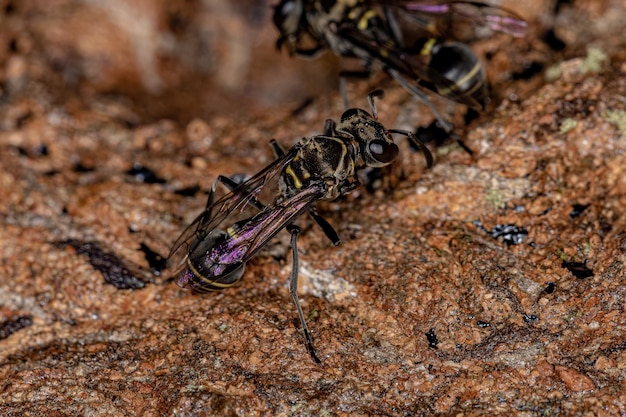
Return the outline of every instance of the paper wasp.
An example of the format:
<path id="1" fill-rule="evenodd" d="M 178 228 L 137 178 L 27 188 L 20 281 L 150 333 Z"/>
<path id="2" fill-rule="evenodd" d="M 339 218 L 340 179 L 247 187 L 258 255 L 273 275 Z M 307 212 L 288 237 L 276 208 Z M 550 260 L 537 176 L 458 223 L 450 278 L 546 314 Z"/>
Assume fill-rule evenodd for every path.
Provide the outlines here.
<path id="1" fill-rule="evenodd" d="M 422 89 L 427 89 L 444 97 L 480 110 L 484 108 L 487 98 L 487 83 L 485 69 L 473 51 L 464 43 L 452 39 L 451 32 L 458 26 L 468 25 L 473 28 L 504 32 L 519 37 L 525 35 L 526 23 L 510 11 L 484 3 L 472 1 L 350 0 L 282 0 L 275 7 L 273 20 L 280 33 L 276 43 L 278 49 L 285 45 L 292 56 L 313 57 L 328 48 L 339 57 L 356 57 L 363 62 L 365 75 L 370 73 L 374 63 L 378 63 L 409 92 L 426 104 L 441 125 L 448 133 L 452 133 L 453 126 L 436 109 Z"/>
<path id="2" fill-rule="evenodd" d="M 251 178 L 239 184 L 221 175 L 214 183 L 204 210 L 179 237 L 173 246 L 168 257 L 168 265 L 178 269 L 178 285 L 200 292 L 223 290 L 242 278 L 246 262 L 284 227 L 291 233 L 292 265 L 289 288 L 298 313 L 308 351 L 316 362 L 320 362 L 315 352 L 297 295 L 298 269 L 297 237 L 300 229 L 292 222 L 306 210 L 334 245 L 341 243 L 338 234 L 328 222 L 316 212 L 315 203 L 320 200 L 334 200 L 359 186 L 357 170 L 360 166 L 375 167 L 386 166 L 396 159 L 399 149 L 391 136 L 392 132 L 405 135 L 423 150 L 429 168 L 434 161 L 427 147 L 410 132 L 386 128 L 378 121 L 374 98 L 383 92 L 379 90 L 367 95 L 372 114 L 358 108 L 352 108 L 345 111 L 338 122 L 327 120 L 324 134 L 303 138 L 286 152 L 276 141 L 271 141 L 277 159 Z M 279 189 L 275 198 L 270 204 L 264 204 L 256 197 L 273 179 L 277 179 Z M 219 181 L 224 183 L 231 191 L 215 202 L 215 192 Z M 252 216 L 236 220 L 246 208 L 257 210 Z"/>

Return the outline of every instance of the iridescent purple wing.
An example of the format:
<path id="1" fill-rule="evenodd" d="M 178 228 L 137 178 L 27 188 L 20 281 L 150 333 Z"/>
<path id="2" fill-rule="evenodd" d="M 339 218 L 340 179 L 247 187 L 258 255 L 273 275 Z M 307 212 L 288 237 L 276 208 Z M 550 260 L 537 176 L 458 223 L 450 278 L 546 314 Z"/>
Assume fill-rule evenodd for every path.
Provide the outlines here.
<path id="1" fill-rule="evenodd" d="M 191 248 L 187 261 L 187 266 L 178 275 L 178 283 L 181 287 L 191 289 L 198 292 L 217 291 L 229 287 L 239 280 L 243 274 L 246 262 L 252 257 L 269 241 L 279 232 L 289 224 L 312 204 L 324 196 L 327 191 L 325 180 L 316 179 L 310 182 L 297 193 L 287 198 L 276 199 L 270 204 L 264 207 L 252 217 L 241 220 L 227 229 L 214 229 L 200 241 L 195 240 L 191 242 Z"/>
<path id="2" fill-rule="evenodd" d="M 220 249 L 216 250 L 219 262 L 226 265 L 236 263 L 245 263 L 261 249 L 265 244 L 290 223 L 312 204 L 322 198 L 328 191 L 325 182 L 319 179 L 310 182 L 295 194 L 289 197 L 276 200 L 252 217 L 241 221 L 224 242 L 220 245 Z"/>
<path id="3" fill-rule="evenodd" d="M 212 231 L 224 226 L 230 227 L 234 221 L 226 222 L 229 217 L 234 217 L 244 211 L 249 203 L 254 200 L 264 187 L 275 177 L 281 173 L 284 168 L 293 158 L 297 152 L 297 144 L 291 150 L 274 161 L 258 173 L 213 203 L 208 205 L 182 233 L 177 239 L 169 253 L 167 263 L 170 270 L 177 272 L 184 266 L 184 262 L 195 243 L 201 241 Z"/>
<path id="4" fill-rule="evenodd" d="M 522 37 L 526 35 L 527 23 L 513 11 L 486 3 L 469 1 L 436 1 L 386 0 L 379 3 L 406 11 L 407 15 L 413 16 L 421 25 L 427 26 L 434 33 L 435 21 L 445 22 L 448 27 L 463 22 L 471 24 L 477 27 L 483 27 L 495 32 L 503 32 L 515 37 Z"/>
<path id="5" fill-rule="evenodd" d="M 412 82 L 399 80 L 404 87 L 423 101 L 421 90 L 425 88 L 459 103 L 463 103 L 476 109 L 483 109 L 484 101 L 475 99 L 471 94 L 463 93 L 470 90 L 459 90 L 455 79 L 450 79 L 436 71 L 432 71 L 429 62 L 433 62 L 432 55 L 417 53 L 408 53 L 404 50 L 390 43 L 379 43 L 353 25 L 343 24 L 337 27 L 336 32 L 339 36 L 368 53 L 370 57 L 378 59 L 386 66 L 389 71 L 395 71 L 401 74 L 399 78 L 408 78 Z M 476 62 L 477 58 L 467 61 L 468 57 L 473 58 L 475 57 L 471 49 L 463 44 L 456 42 L 456 48 L 467 52 L 464 56 L 457 55 L 457 60 L 450 60 L 447 54 L 446 65 L 455 64 L 457 61 L 465 65 L 472 64 L 477 70 L 468 72 L 468 79 L 472 79 L 472 73 L 478 76 L 484 72 L 482 65 Z M 474 83 L 476 90 L 485 85 L 481 77 L 480 82 Z M 411 85 L 414 80 L 418 85 Z M 440 123 L 446 123 L 440 119 Z"/>

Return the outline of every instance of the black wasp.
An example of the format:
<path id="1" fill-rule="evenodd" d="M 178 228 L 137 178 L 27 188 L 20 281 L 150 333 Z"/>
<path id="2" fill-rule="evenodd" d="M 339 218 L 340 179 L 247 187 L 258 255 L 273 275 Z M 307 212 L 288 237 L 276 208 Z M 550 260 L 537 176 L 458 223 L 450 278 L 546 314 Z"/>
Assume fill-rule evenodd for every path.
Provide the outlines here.
<path id="1" fill-rule="evenodd" d="M 360 159 L 366 167 L 384 167 L 396 159 L 399 150 L 390 133 L 398 133 L 406 136 L 423 150 L 429 167 L 433 161 L 432 154 L 411 132 L 385 128 L 377 119 L 374 97 L 382 93 L 378 91 L 367 95 L 372 114 L 358 108 L 352 108 L 345 111 L 338 122 L 327 120 L 323 135 L 303 138 L 287 152 L 275 141 L 271 142 L 278 159 L 242 184 L 220 175 L 214 183 L 205 209 L 178 238 L 168 256 L 169 265 L 178 269 L 178 285 L 199 292 L 217 291 L 231 286 L 242 277 L 246 262 L 284 227 L 291 233 L 292 259 L 292 271 L 290 277 L 290 291 L 300 319 L 308 351 L 316 362 L 320 362 L 316 355 L 297 295 L 298 267 L 297 240 L 299 229 L 292 222 L 306 210 L 334 245 L 341 243 L 338 235 L 331 225 L 315 211 L 315 203 L 320 200 L 332 200 L 351 191 L 360 185 L 356 173 Z M 276 176 L 278 184 L 278 192 L 273 202 L 265 205 L 256 196 Z M 231 192 L 214 202 L 218 181 L 227 186 Z M 247 206 L 256 210 L 256 214 L 241 220 L 236 220 Z"/>
<path id="2" fill-rule="evenodd" d="M 453 30 L 469 25 L 470 29 L 484 29 L 508 33 L 514 36 L 524 36 L 526 29 L 526 23 L 510 11 L 480 2 L 469 1 L 349 0 L 283 0 L 275 7 L 273 20 L 280 33 L 276 45 L 279 50 L 284 44 L 292 56 L 312 57 L 327 49 L 341 57 L 356 57 L 362 61 L 365 69 L 364 75 L 370 74 L 374 63 L 378 63 L 407 90 L 427 105 L 441 125 L 448 133 L 452 133 L 453 126 L 443 118 L 421 89 L 427 89 L 444 97 L 480 110 L 484 108 L 487 98 L 487 85 L 485 69 L 471 48 L 465 44 L 451 39 Z"/>

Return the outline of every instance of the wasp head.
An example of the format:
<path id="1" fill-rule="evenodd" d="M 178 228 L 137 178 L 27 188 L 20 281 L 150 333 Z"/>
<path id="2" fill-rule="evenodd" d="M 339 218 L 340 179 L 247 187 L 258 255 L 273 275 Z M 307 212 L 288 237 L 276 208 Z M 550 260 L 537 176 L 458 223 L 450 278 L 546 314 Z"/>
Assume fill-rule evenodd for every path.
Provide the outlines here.
<path id="1" fill-rule="evenodd" d="M 344 112 L 337 126 L 337 130 L 348 132 L 357 140 L 362 157 L 367 166 L 374 167 L 381 167 L 390 164 L 398 155 L 399 149 L 384 126 L 363 109 L 353 108 Z"/>
<path id="2" fill-rule="evenodd" d="M 274 7 L 274 12 L 273 21 L 275 25 L 279 30 L 280 34 L 276 42 L 276 46 L 279 51 L 285 42 L 289 50 L 290 54 L 294 53 L 298 39 L 302 31 L 303 21 L 305 17 L 304 12 L 304 4 L 303 0 L 283 0 Z"/>

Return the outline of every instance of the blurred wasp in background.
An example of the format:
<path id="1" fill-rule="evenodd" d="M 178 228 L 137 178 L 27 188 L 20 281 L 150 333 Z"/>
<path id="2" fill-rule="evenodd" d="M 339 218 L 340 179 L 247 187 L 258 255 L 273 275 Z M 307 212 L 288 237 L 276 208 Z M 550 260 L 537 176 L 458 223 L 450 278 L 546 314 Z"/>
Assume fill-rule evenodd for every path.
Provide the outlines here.
<path id="1" fill-rule="evenodd" d="M 434 160 L 427 147 L 410 132 L 394 129 L 387 129 L 378 121 L 374 98 L 383 93 L 379 90 L 368 94 L 368 100 L 372 114 L 358 108 L 352 108 L 345 111 L 338 122 L 327 120 L 323 134 L 303 138 L 286 152 L 275 140 L 271 142 L 277 159 L 251 178 L 239 184 L 227 177 L 219 176 L 214 183 L 204 210 L 179 237 L 173 246 L 168 257 L 169 267 L 177 271 L 179 286 L 199 292 L 218 291 L 231 286 L 243 276 L 246 262 L 284 227 L 291 233 L 292 265 L 289 288 L 299 316 L 307 348 L 313 359 L 319 364 L 297 295 L 298 269 L 297 237 L 300 229 L 292 222 L 306 210 L 333 244 L 337 245 L 341 242 L 336 231 L 315 209 L 315 202 L 322 200 L 334 200 L 358 187 L 357 168 L 386 166 L 396 159 L 399 149 L 391 136 L 392 132 L 405 135 L 424 152 L 429 168 Z M 278 194 L 270 204 L 263 204 L 258 197 L 260 192 L 277 181 Z M 215 202 L 216 189 L 220 181 L 231 191 Z M 254 215 L 245 214 L 247 210 L 254 210 Z"/>
<path id="2" fill-rule="evenodd" d="M 484 67 L 470 47 L 464 43 L 456 41 L 454 33 L 464 28 L 474 31 L 485 30 L 507 33 L 516 37 L 523 37 L 526 31 L 526 23 L 512 12 L 486 3 L 469 1 L 345 0 L 282 0 L 275 6 L 273 20 L 280 33 L 276 43 L 278 49 L 286 46 L 290 54 L 302 57 L 313 57 L 327 49 L 339 56 L 360 58 L 364 66 L 363 75 L 368 75 L 373 69 L 373 63 L 380 63 L 387 73 L 427 106 L 447 133 L 453 135 L 453 126 L 437 110 L 423 90 L 429 90 L 441 96 L 479 110 L 483 109 L 488 99 L 486 73 Z M 347 103 L 346 88 L 342 88 L 343 99 Z"/>

